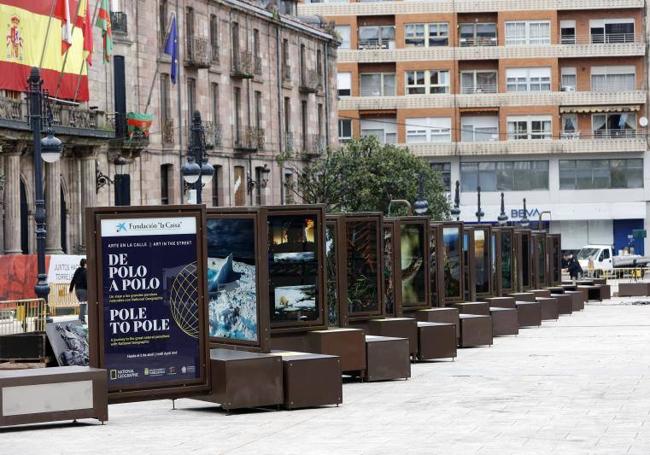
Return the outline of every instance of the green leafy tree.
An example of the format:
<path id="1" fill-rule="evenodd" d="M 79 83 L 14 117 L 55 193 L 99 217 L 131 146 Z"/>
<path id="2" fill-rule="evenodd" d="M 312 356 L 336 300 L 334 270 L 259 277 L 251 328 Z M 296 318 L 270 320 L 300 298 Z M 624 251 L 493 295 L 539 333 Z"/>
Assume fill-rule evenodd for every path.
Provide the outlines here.
<path id="1" fill-rule="evenodd" d="M 431 169 L 430 165 L 424 160 L 411 154 L 408 149 L 389 144 L 383 145 L 374 137 L 365 137 L 345 144 L 342 148 L 308 164 L 301 168 L 294 166 L 294 172 L 298 175 L 296 185 L 285 190 L 293 192 L 306 203 L 324 203 L 330 212 L 380 211 L 386 213 L 391 200 L 404 199 L 413 204 L 417 196 L 419 175 L 423 176 L 424 195 L 429 204 L 429 212 L 433 219 L 440 220 L 449 219 L 449 206 L 439 173 Z M 283 163 L 286 167 L 290 157 L 283 157 Z"/>

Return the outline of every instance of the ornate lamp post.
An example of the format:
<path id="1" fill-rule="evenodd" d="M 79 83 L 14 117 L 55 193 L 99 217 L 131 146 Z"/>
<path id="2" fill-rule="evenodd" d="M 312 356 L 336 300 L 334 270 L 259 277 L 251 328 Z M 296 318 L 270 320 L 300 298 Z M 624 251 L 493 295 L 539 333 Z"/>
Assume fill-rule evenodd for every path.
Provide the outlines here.
<path id="1" fill-rule="evenodd" d="M 418 190 L 415 203 L 414 204 L 414 210 L 417 215 L 426 215 L 428 212 L 428 202 L 424 194 L 424 177 L 421 173 L 418 177 Z"/>
<path id="2" fill-rule="evenodd" d="M 528 217 L 527 218 L 526 198 L 523 198 L 523 211 L 524 213 L 522 218 L 520 222 L 520 225 L 525 228 L 528 227 L 529 227 L 530 223 Z"/>
<path id="3" fill-rule="evenodd" d="M 459 219 L 461 211 L 459 207 L 460 202 L 460 198 L 459 194 L 460 190 L 460 182 L 457 180 L 455 183 L 455 188 L 454 205 L 452 209 L 450 210 L 450 214 L 452 217 L 456 217 L 456 221 L 459 221 Z"/>
<path id="4" fill-rule="evenodd" d="M 202 204 L 202 187 L 211 180 L 214 174 L 214 167 L 207 162 L 204 132 L 200 112 L 194 111 L 192 120 L 190 144 L 188 151 L 188 161 L 181 167 L 181 173 L 185 182 L 193 186 L 196 192 L 196 204 Z"/>
<path id="5" fill-rule="evenodd" d="M 485 214 L 484 213 L 481 209 L 481 188 L 479 185 L 477 188 L 477 211 L 475 214 L 476 218 L 477 216 L 478 223 L 480 223 Z"/>
<path id="6" fill-rule="evenodd" d="M 63 148 L 61 141 L 53 135 L 51 127 L 48 121 L 47 134 L 46 138 L 41 137 L 42 132 L 44 99 L 45 95 L 42 89 L 42 82 L 39 68 L 33 67 L 28 80 L 29 113 L 31 129 L 33 134 L 35 207 L 36 238 L 37 256 L 37 282 L 35 286 L 35 292 L 38 298 L 43 300 L 47 303 L 50 290 L 45 269 L 46 214 L 44 197 L 42 160 L 48 163 L 54 163 L 59 159 Z M 48 315 L 47 321 L 51 320 Z"/>
<path id="7" fill-rule="evenodd" d="M 506 225 L 508 221 L 508 217 L 505 212 L 504 195 L 503 191 L 500 195 L 501 201 L 501 208 L 500 213 L 497 219 L 499 225 L 504 226 Z"/>

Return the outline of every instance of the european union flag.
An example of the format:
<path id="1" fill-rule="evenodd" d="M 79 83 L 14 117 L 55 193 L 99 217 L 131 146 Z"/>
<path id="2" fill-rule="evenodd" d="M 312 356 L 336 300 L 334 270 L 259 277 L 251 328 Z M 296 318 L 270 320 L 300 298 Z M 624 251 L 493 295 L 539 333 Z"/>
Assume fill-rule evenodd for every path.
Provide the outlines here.
<path id="1" fill-rule="evenodd" d="M 164 53 L 171 56 L 172 61 L 171 66 L 171 72 L 170 76 L 172 84 L 175 84 L 177 79 L 178 59 L 178 33 L 177 28 L 176 17 L 172 15 L 172 20 L 170 30 L 165 42 Z"/>

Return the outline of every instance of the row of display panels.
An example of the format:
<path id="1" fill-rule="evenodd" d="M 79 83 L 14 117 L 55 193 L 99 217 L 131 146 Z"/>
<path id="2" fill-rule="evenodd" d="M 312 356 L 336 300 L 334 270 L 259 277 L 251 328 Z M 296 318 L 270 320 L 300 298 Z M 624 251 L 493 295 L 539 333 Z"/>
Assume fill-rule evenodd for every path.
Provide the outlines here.
<path id="1" fill-rule="evenodd" d="M 138 394 L 144 381 L 150 398 L 152 389 L 168 397 L 170 388 L 187 395 L 207 386 L 207 347 L 222 345 L 239 346 L 244 349 L 268 351 L 270 334 L 314 330 L 382 316 L 397 316 L 416 310 L 463 300 L 474 293 L 488 296 L 521 282 L 524 289 L 536 279 L 546 282 L 550 268 L 546 257 L 546 235 L 511 229 L 493 229 L 488 226 L 464 227 L 462 223 L 431 224 L 427 217 L 384 218 L 380 213 L 326 216 L 323 206 L 290 206 L 243 209 L 210 209 L 188 206 L 169 207 L 89 208 L 87 215 L 88 254 L 91 350 L 91 364 L 109 370 L 109 388 L 117 398 L 130 399 Z M 525 279 L 515 278 L 517 269 Z M 533 276 L 536 263 L 540 273 Z"/>

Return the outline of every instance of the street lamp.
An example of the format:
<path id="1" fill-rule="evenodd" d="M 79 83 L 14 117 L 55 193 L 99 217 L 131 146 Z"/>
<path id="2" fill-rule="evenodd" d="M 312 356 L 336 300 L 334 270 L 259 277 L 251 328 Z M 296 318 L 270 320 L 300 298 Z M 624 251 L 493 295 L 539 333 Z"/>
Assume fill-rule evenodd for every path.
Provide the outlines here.
<path id="1" fill-rule="evenodd" d="M 43 105 L 43 99 L 45 95 L 42 89 L 42 82 L 39 68 L 33 67 L 28 80 L 29 113 L 31 127 L 33 135 L 35 206 L 36 239 L 37 255 L 37 282 L 35 286 L 35 292 L 38 298 L 44 300 L 47 305 L 50 290 L 45 269 L 46 214 L 44 198 L 42 160 L 49 163 L 54 163 L 60 158 L 62 150 L 62 142 L 54 136 L 48 120 L 47 136 L 42 139 Z M 47 315 L 47 322 L 52 321 Z"/>
<path id="2" fill-rule="evenodd" d="M 501 208 L 500 213 L 497 219 L 499 225 L 504 226 L 506 225 L 508 221 L 508 217 L 505 212 L 504 195 L 503 191 L 500 195 L 501 199 Z"/>
<path id="3" fill-rule="evenodd" d="M 418 179 L 418 190 L 415 203 L 414 204 L 414 210 L 417 215 L 426 215 L 428 211 L 428 202 L 424 194 L 424 175 L 419 174 Z"/>
<path id="4" fill-rule="evenodd" d="M 477 211 L 475 214 L 476 218 L 477 216 L 478 223 L 482 223 L 481 222 L 482 217 L 486 214 L 481 210 L 481 188 L 479 185 L 477 188 Z"/>
<path id="5" fill-rule="evenodd" d="M 529 227 L 530 223 L 528 217 L 527 218 L 526 198 L 523 198 L 523 216 L 520 222 L 520 225 L 525 228 L 528 227 Z"/>
<path id="6" fill-rule="evenodd" d="M 196 192 L 196 203 L 201 204 L 202 187 L 211 180 L 214 174 L 214 168 L 207 160 L 203 125 L 202 127 L 201 114 L 196 110 L 193 114 L 192 120 L 190 144 L 188 150 L 187 162 L 181 167 L 181 173 L 185 182 L 190 185 L 193 185 Z"/>
<path id="7" fill-rule="evenodd" d="M 452 209 L 450 211 L 450 216 L 455 217 L 458 222 L 461 211 L 459 208 L 460 200 L 459 192 L 460 190 L 460 182 L 457 180 L 455 183 L 455 188 L 454 205 Z"/>

